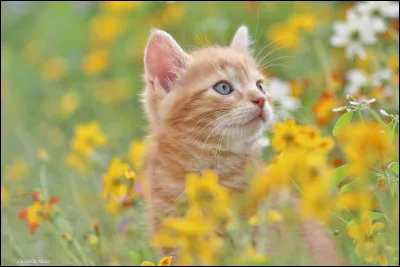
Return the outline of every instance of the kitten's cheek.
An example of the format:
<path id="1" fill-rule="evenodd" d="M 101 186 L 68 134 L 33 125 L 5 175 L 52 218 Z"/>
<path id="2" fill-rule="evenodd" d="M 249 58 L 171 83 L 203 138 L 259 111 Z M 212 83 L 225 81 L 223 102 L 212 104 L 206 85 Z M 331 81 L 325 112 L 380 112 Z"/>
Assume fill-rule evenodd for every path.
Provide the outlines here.
<path id="1" fill-rule="evenodd" d="M 271 122 L 273 117 L 273 111 L 271 105 L 266 105 L 264 109 L 264 113 L 265 123 L 267 124 Z"/>

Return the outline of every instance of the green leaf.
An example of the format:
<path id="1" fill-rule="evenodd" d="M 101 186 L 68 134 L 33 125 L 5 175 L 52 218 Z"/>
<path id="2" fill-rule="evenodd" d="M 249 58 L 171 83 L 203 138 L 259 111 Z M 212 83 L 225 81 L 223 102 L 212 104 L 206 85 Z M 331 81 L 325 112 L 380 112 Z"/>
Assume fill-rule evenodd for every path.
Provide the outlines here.
<path id="1" fill-rule="evenodd" d="M 371 220 L 375 220 L 380 218 L 384 216 L 383 214 L 378 212 L 368 211 L 369 215 L 371 219 Z"/>
<path id="2" fill-rule="evenodd" d="M 398 176 L 399 176 L 399 164 L 398 162 L 394 162 L 389 165 L 389 166 L 392 171 Z"/>
<path id="3" fill-rule="evenodd" d="M 351 181 L 353 182 L 348 183 L 342 187 L 341 188 L 339 192 L 341 194 L 346 192 L 352 189 L 353 185 L 354 185 L 355 181 Z"/>
<path id="4" fill-rule="evenodd" d="M 349 111 L 341 116 L 337 121 L 333 129 L 333 136 L 336 136 L 350 123 L 353 116 L 353 111 Z"/>
<path id="5" fill-rule="evenodd" d="M 389 186 L 389 190 L 392 197 L 396 196 L 395 195 L 398 190 L 398 183 L 393 183 Z"/>
<path id="6" fill-rule="evenodd" d="M 333 186 L 336 188 L 346 177 L 348 169 L 348 165 L 342 165 L 334 170 L 334 175 Z"/>
<path id="7" fill-rule="evenodd" d="M 356 223 L 355 220 L 352 219 L 352 220 L 347 223 L 346 228 L 348 229 Z"/>

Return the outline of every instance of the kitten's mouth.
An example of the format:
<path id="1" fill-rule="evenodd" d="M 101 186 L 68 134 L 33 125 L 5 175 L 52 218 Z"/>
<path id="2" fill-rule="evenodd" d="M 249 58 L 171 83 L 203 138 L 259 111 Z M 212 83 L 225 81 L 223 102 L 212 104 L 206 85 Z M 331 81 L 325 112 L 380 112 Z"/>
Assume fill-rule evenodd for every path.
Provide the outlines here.
<path id="1" fill-rule="evenodd" d="M 243 124 L 244 125 L 248 125 L 261 121 L 265 121 L 264 117 L 262 112 L 261 111 L 258 115 L 249 121 Z"/>

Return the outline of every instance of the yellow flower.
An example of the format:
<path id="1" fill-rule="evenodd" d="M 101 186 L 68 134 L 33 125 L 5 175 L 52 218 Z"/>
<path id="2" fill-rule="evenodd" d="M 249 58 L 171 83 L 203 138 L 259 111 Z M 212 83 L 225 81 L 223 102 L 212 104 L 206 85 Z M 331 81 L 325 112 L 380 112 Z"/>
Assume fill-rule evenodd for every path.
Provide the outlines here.
<path id="1" fill-rule="evenodd" d="M 113 213 L 117 213 L 120 207 L 120 202 L 114 197 L 110 197 L 109 201 L 107 202 L 106 207 L 105 207 L 108 212 Z"/>
<path id="2" fill-rule="evenodd" d="M 279 212 L 275 210 L 272 210 L 268 212 L 267 217 L 267 221 L 272 224 L 273 223 L 282 221 L 283 217 L 282 216 Z"/>
<path id="3" fill-rule="evenodd" d="M 266 262 L 268 258 L 265 255 L 258 253 L 254 247 L 255 246 L 250 246 L 246 251 L 246 259 L 252 263 L 264 263 Z"/>
<path id="4" fill-rule="evenodd" d="M 161 19 L 164 25 L 173 25 L 179 22 L 183 16 L 185 12 L 185 3 L 183 2 L 176 2 L 172 3 L 166 4 L 164 8 L 161 13 Z"/>
<path id="5" fill-rule="evenodd" d="M 208 221 L 205 221 L 199 206 L 192 206 L 188 211 L 187 215 L 184 219 L 172 217 L 168 217 L 163 220 L 163 226 L 176 232 L 186 236 L 193 235 L 204 234 L 208 233 L 213 230 L 212 224 Z"/>
<path id="6" fill-rule="evenodd" d="M 293 168 L 293 172 L 295 173 L 295 177 L 299 182 L 302 187 L 308 186 L 311 183 L 313 183 L 319 180 L 322 180 L 326 182 L 330 182 L 332 178 L 331 174 L 331 170 L 324 155 L 317 153 L 303 153 L 297 152 L 293 153 L 296 157 L 297 164 Z"/>
<path id="7" fill-rule="evenodd" d="M 277 44 L 275 45 L 295 48 L 299 46 L 299 37 L 296 31 L 292 27 L 285 25 L 276 25 L 269 29 L 268 31 L 269 39 L 274 42 Z"/>
<path id="8" fill-rule="evenodd" d="M 364 212 L 362 215 L 360 222 L 355 223 L 349 227 L 348 231 L 348 235 L 353 238 L 356 243 L 357 241 L 356 249 L 357 253 L 363 255 L 367 261 L 372 261 L 376 258 L 383 263 L 385 263 L 385 259 L 382 259 L 382 255 L 376 251 L 372 253 L 372 250 L 376 249 L 376 245 L 380 244 L 382 240 L 381 236 L 379 236 L 379 231 L 385 227 L 384 223 L 379 222 L 377 223 L 373 223 L 368 213 Z"/>
<path id="9" fill-rule="evenodd" d="M 292 146 L 296 144 L 298 136 L 298 129 L 296 126 L 296 122 L 291 119 L 285 122 L 276 124 L 273 129 L 274 133 L 274 137 L 272 138 L 271 143 L 274 149 L 278 151 L 282 150 L 290 146 Z"/>
<path id="10" fill-rule="evenodd" d="M 44 62 L 41 69 L 41 73 L 44 80 L 49 82 L 54 81 L 58 81 L 65 77 L 67 66 L 65 60 L 61 57 L 53 57 L 55 58 L 51 58 Z"/>
<path id="11" fill-rule="evenodd" d="M 109 11 L 114 12 L 118 14 L 129 12 L 135 9 L 143 3 L 143 1 L 102 1 L 101 4 L 103 7 Z"/>
<path id="12" fill-rule="evenodd" d="M 372 70 L 373 68 L 372 69 L 373 64 L 371 54 L 369 53 L 368 52 L 364 58 L 358 58 L 357 60 L 357 64 L 359 68 L 364 70 L 368 72 Z"/>
<path id="13" fill-rule="evenodd" d="M 339 195 L 339 197 L 337 203 L 339 209 L 346 210 L 370 210 L 374 208 L 373 195 L 372 195 L 366 190 L 357 190 L 359 191 L 349 192 L 345 192 Z"/>
<path id="14" fill-rule="evenodd" d="M 39 149 L 38 154 L 39 159 L 42 161 L 47 161 L 49 157 L 48 153 L 46 149 Z"/>
<path id="15" fill-rule="evenodd" d="M 163 258 L 157 263 L 159 264 L 155 265 L 154 263 L 147 261 L 143 261 L 140 266 L 167 266 L 171 266 L 173 256 L 172 258 L 172 256 L 168 256 Z"/>
<path id="16" fill-rule="evenodd" d="M 122 103 L 126 101 L 130 98 L 132 94 L 130 90 L 126 81 L 116 80 L 114 81 L 108 81 L 98 87 L 94 92 L 96 98 L 104 104 L 109 105 Z"/>
<path id="17" fill-rule="evenodd" d="M 27 167 L 24 161 L 20 159 L 17 159 L 12 165 L 8 166 L 6 170 L 5 175 L 7 178 L 11 178 L 17 180 L 21 179 L 21 178 L 27 174 Z"/>
<path id="18" fill-rule="evenodd" d="M 106 70 L 108 68 L 109 64 L 109 53 L 107 50 L 103 49 L 98 49 L 89 53 L 84 59 L 82 64 L 82 68 L 83 72 L 87 75 L 92 76 L 100 74 Z"/>
<path id="19" fill-rule="evenodd" d="M 125 177 L 129 180 L 134 180 L 136 176 L 136 175 L 132 170 L 129 170 L 125 171 Z"/>
<path id="20" fill-rule="evenodd" d="M 75 111 L 79 108 L 81 102 L 80 100 L 80 96 L 78 93 L 74 92 L 68 92 L 62 96 L 60 103 L 60 111 L 62 116 L 66 118 L 67 117 L 68 117 Z"/>
<path id="21" fill-rule="evenodd" d="M 23 57 L 25 58 L 28 63 L 32 65 L 37 63 L 41 60 L 42 56 L 42 49 L 38 41 L 31 41 L 25 46 L 22 52 Z"/>
<path id="22" fill-rule="evenodd" d="M 91 245 L 97 245 L 99 241 L 98 237 L 96 235 L 92 234 L 90 234 L 87 239 L 88 243 Z"/>
<path id="23" fill-rule="evenodd" d="M 121 19 L 117 16 L 114 16 L 106 15 L 104 16 L 97 17 L 93 20 L 92 25 L 92 30 L 94 34 L 95 40 L 101 42 L 109 42 L 114 40 L 121 33 L 122 23 Z"/>
<path id="24" fill-rule="evenodd" d="M 317 20 L 316 17 L 310 14 L 296 14 L 291 17 L 289 21 L 289 24 L 293 29 L 298 30 L 303 30 L 307 32 L 312 32 L 315 28 L 317 24 Z"/>
<path id="25" fill-rule="evenodd" d="M 93 150 L 93 146 L 88 142 L 87 143 L 85 139 L 74 138 L 72 144 L 72 150 L 76 153 L 83 156 L 85 158 L 89 157 L 91 154 Z"/>
<path id="26" fill-rule="evenodd" d="M 219 185 L 218 178 L 216 174 L 213 170 L 206 170 L 201 177 L 195 173 L 189 173 L 186 178 L 186 190 L 189 202 L 198 204 L 206 212 L 211 212 L 212 218 L 217 219 L 226 219 L 229 215 L 229 194 L 227 189 Z"/>
<path id="27" fill-rule="evenodd" d="M 399 84 L 399 57 L 397 56 L 392 56 L 389 60 L 388 65 L 394 72 L 393 83 L 398 84 Z"/>
<path id="28" fill-rule="evenodd" d="M 278 211 L 274 210 L 270 210 L 267 215 L 267 220 L 266 220 L 269 224 L 273 224 L 273 223 L 282 221 L 283 217 L 282 216 Z M 258 215 L 254 215 L 256 216 L 252 216 L 249 220 L 249 223 L 252 225 L 260 225 L 260 219 Z"/>
<path id="29" fill-rule="evenodd" d="M 8 200 L 9 196 L 8 190 L 2 185 L 1 186 L 1 202 L 2 204 L 6 202 Z"/>
<path id="30" fill-rule="evenodd" d="M 390 57 L 390 58 L 388 62 L 388 66 L 393 70 L 398 72 L 399 70 L 399 57 L 397 56 L 394 56 Z"/>
<path id="31" fill-rule="evenodd" d="M 373 122 L 364 123 L 358 122 L 349 125 L 338 137 L 340 141 L 344 143 L 344 152 L 350 163 L 349 169 L 350 175 L 361 176 L 368 174 L 369 170 L 381 161 L 384 161 L 394 153 L 394 146 L 390 135 L 387 131 L 383 131 L 381 126 L 377 123 Z"/>
<path id="32" fill-rule="evenodd" d="M 86 159 L 81 156 L 81 155 L 74 153 L 69 153 L 66 159 L 66 163 L 71 166 L 78 170 L 80 172 L 86 174 L 89 172 L 89 165 Z"/>
<path id="33" fill-rule="evenodd" d="M 103 132 L 101 131 L 99 123 L 93 121 L 91 122 L 77 125 L 75 128 L 75 135 L 71 143 L 71 148 L 73 152 L 79 155 L 84 159 L 87 159 L 91 154 L 94 148 L 98 146 L 104 146 L 107 142 L 107 138 Z"/>
<path id="34" fill-rule="evenodd" d="M 125 163 L 122 162 L 120 158 L 113 158 L 109 166 L 107 171 L 103 176 L 103 188 L 101 194 L 102 199 L 105 199 L 109 194 L 113 194 L 117 196 L 117 197 L 121 197 L 125 195 L 127 193 L 127 189 L 126 187 L 122 187 L 121 180 L 123 176 L 124 178 L 125 172 L 129 170 L 129 165 Z"/>
<path id="35" fill-rule="evenodd" d="M 302 189 L 301 203 L 300 212 L 303 217 L 307 219 L 318 219 L 324 222 L 328 221 L 330 217 L 330 212 L 334 206 L 334 200 L 332 196 L 330 196 L 330 189 L 327 182 L 322 180 L 318 180 L 304 186 Z"/>
<path id="36" fill-rule="evenodd" d="M 291 90 L 290 94 L 291 96 L 299 98 L 301 95 L 303 90 L 302 86 L 301 81 L 297 80 L 299 81 L 292 81 L 291 84 Z"/>
<path id="37" fill-rule="evenodd" d="M 140 172 L 143 168 L 144 162 L 144 155 L 146 151 L 147 147 L 146 142 L 143 140 L 136 140 L 131 143 L 128 154 L 128 156 L 133 165 L 135 170 Z"/>

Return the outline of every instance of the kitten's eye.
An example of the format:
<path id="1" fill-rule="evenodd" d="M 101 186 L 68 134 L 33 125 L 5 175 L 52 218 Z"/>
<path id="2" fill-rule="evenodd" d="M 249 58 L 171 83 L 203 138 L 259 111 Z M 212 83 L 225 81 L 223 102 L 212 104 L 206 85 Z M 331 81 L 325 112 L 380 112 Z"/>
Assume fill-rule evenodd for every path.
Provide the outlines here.
<path id="1" fill-rule="evenodd" d="M 222 95 L 226 95 L 230 94 L 233 90 L 231 86 L 227 83 L 225 82 L 221 82 L 217 84 L 213 87 L 215 91 Z"/>
<path id="2" fill-rule="evenodd" d="M 260 81 L 259 80 L 256 84 L 257 87 L 262 93 L 266 93 L 266 88 L 264 84 Z"/>

